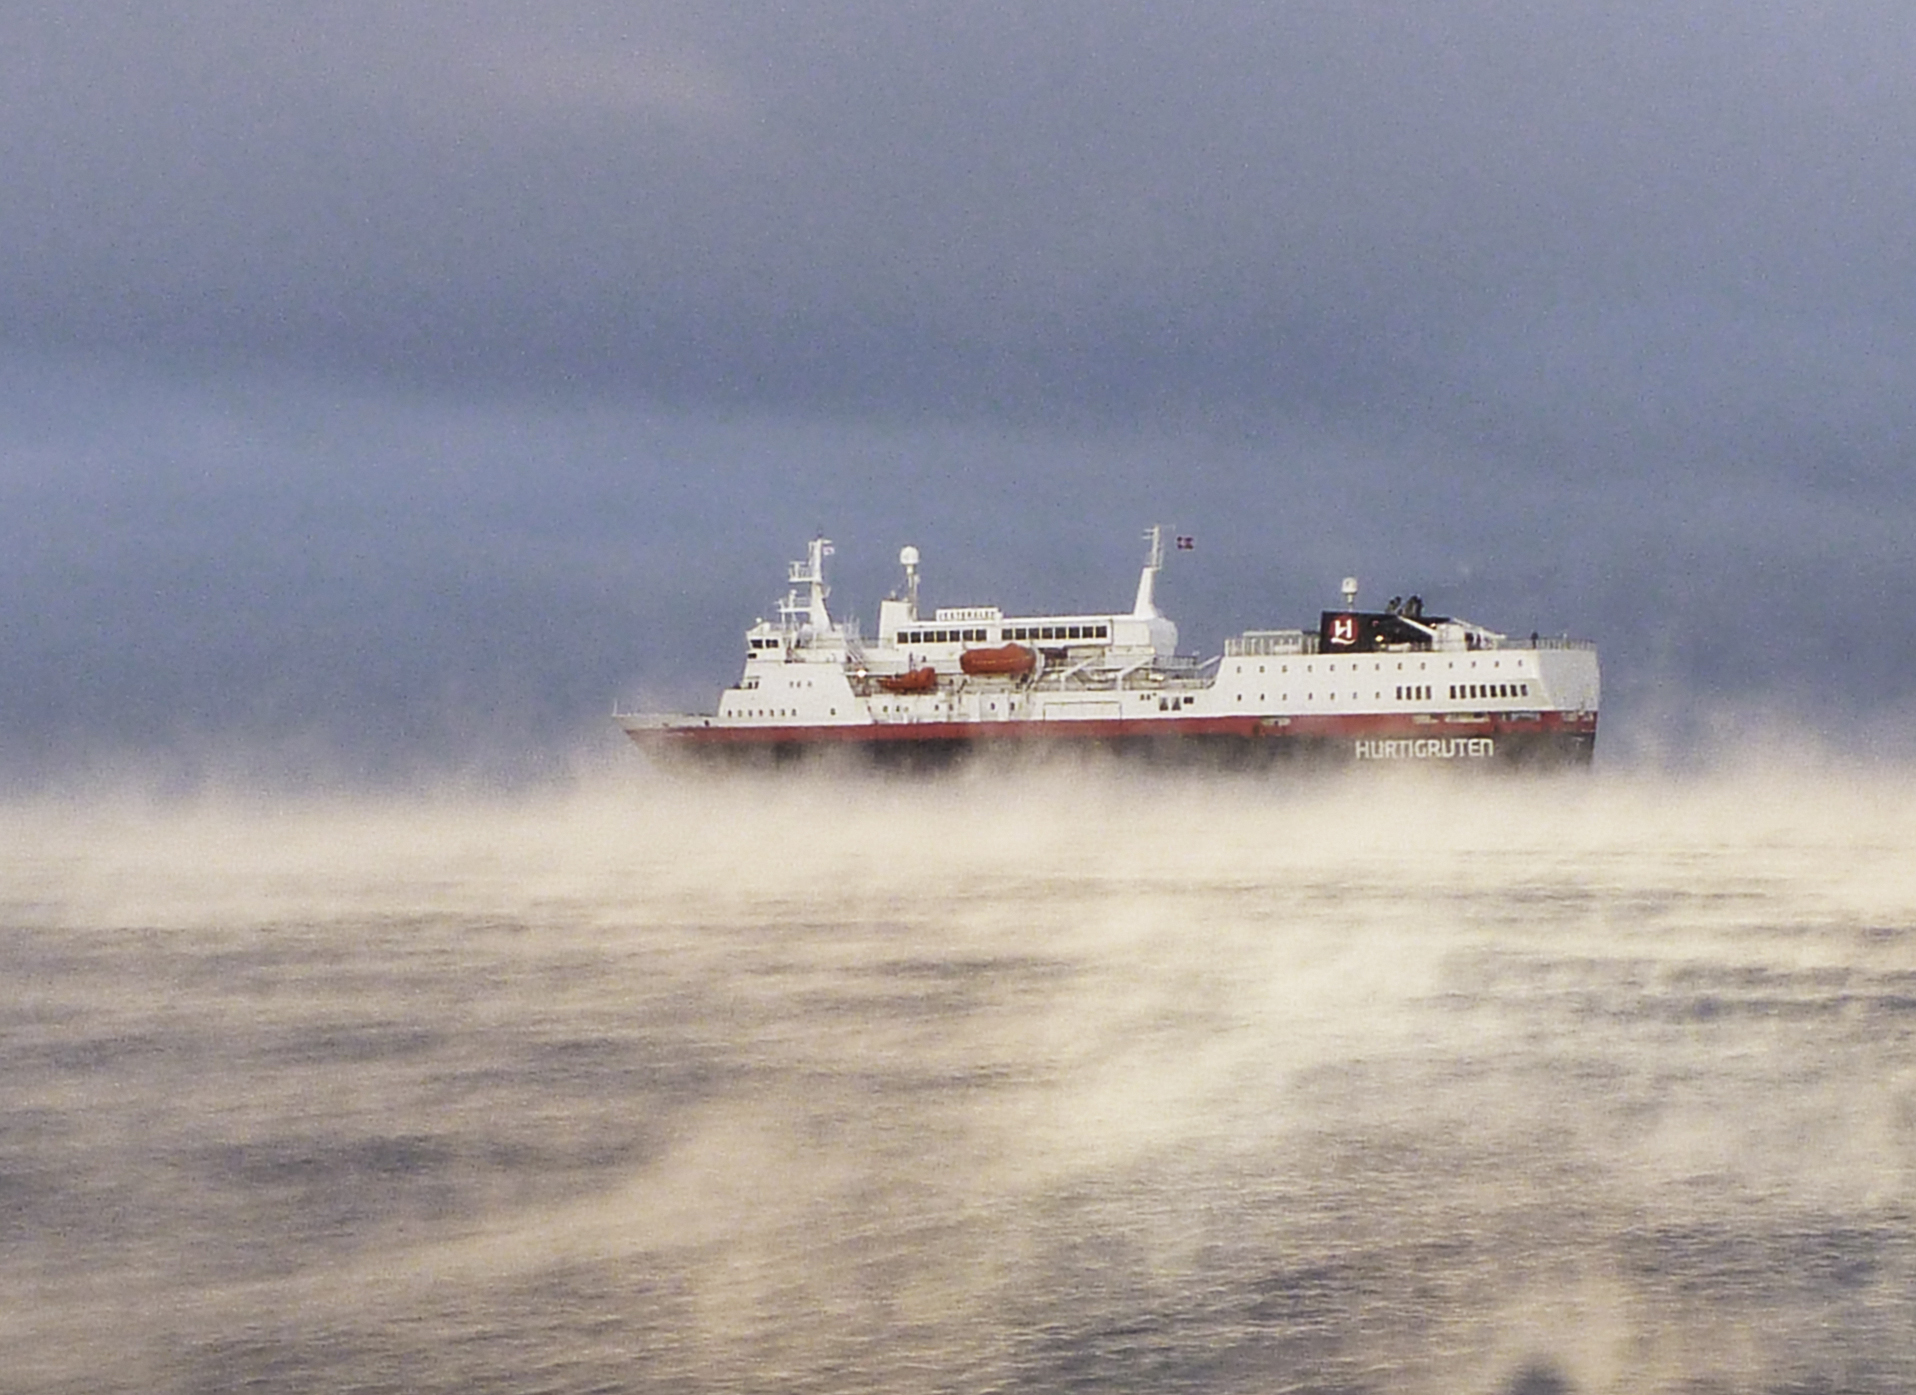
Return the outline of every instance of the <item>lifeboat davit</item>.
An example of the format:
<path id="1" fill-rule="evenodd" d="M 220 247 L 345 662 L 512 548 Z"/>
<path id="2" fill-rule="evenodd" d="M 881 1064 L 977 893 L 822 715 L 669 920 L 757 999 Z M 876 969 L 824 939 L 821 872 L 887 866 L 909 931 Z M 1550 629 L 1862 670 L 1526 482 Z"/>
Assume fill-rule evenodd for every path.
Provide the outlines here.
<path id="1" fill-rule="evenodd" d="M 962 671 L 967 675 L 982 676 L 1023 676 L 1032 673 L 1036 667 L 1036 653 L 1031 649 L 1018 643 L 1009 643 L 999 647 L 972 649 L 963 652 L 960 659 Z"/>
<path id="2" fill-rule="evenodd" d="M 938 675 L 934 667 L 925 666 L 897 675 L 882 676 L 877 679 L 878 686 L 888 692 L 896 694 L 915 694 L 932 692 L 938 687 Z"/>

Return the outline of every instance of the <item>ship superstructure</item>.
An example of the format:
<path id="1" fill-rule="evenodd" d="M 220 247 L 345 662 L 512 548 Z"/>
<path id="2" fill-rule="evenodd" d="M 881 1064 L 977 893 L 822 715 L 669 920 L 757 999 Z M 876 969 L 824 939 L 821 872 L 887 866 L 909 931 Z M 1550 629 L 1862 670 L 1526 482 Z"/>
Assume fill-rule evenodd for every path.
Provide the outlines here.
<path id="1" fill-rule="evenodd" d="M 1200 755 L 1231 762 L 1302 756 L 1343 761 L 1452 762 L 1588 762 L 1594 749 L 1600 683 L 1595 645 L 1566 637 L 1512 637 L 1455 617 L 1427 614 L 1415 595 L 1374 612 L 1358 608 L 1356 579 L 1345 579 L 1338 608 L 1322 611 L 1315 629 L 1252 629 L 1226 641 L 1223 653 L 1206 661 L 1178 654 L 1178 628 L 1157 609 L 1156 586 L 1165 561 L 1163 531 L 1153 527 L 1131 610 L 1067 615 L 1008 615 L 994 605 L 921 609 L 919 550 L 902 549 L 903 587 L 881 603 L 876 636 L 865 640 L 855 622 L 832 619 L 825 573 L 833 544 L 820 536 L 792 566 L 777 616 L 747 630 L 744 672 L 708 715 L 619 713 L 623 729 L 644 746 L 669 751 L 789 756 L 820 749 L 849 748 L 899 760 L 939 759 L 993 745 L 1067 743 L 1175 757 Z"/>

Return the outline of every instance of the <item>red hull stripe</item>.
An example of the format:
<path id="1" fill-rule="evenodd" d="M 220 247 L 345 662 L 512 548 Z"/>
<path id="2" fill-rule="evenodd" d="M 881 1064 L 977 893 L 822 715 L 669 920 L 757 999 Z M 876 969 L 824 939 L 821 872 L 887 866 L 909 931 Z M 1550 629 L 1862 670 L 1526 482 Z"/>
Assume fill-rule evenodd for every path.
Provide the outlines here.
<path id="1" fill-rule="evenodd" d="M 710 726 L 638 729 L 627 733 L 639 744 L 690 745 L 858 745 L 944 741 L 997 742 L 1059 742 L 1151 738 L 1221 737 L 1251 740 L 1403 739 L 1595 732 L 1597 715 L 1544 712 L 1535 718 L 1515 719 L 1506 715 L 1458 715 L 1418 721 L 1396 714 L 1303 715 L 1286 718 L 1246 716 L 987 722 L 928 722 L 793 726 Z"/>

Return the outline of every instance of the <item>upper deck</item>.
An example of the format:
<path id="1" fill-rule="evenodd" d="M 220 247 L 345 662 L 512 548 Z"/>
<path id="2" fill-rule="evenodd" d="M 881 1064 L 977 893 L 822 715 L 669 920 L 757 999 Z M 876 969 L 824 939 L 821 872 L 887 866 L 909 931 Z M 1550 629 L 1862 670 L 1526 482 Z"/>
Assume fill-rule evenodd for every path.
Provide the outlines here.
<path id="1" fill-rule="evenodd" d="M 790 566 L 791 588 L 773 621 L 760 620 L 748 631 L 745 670 L 709 717 L 673 718 L 666 725 L 797 731 L 818 728 L 976 724 L 992 728 L 1069 721 L 1211 722 L 1287 729 L 1292 722 L 1449 723 L 1594 719 L 1599 693 L 1595 646 L 1566 636 L 1513 637 L 1453 616 L 1427 615 L 1416 596 L 1375 611 L 1357 608 L 1355 579 L 1345 580 L 1343 607 L 1322 612 L 1316 629 L 1252 629 L 1226 640 L 1221 655 L 1204 661 L 1177 653 L 1177 628 L 1154 604 L 1155 579 L 1164 559 L 1157 529 L 1130 612 L 1010 615 L 996 605 L 960 605 L 920 611 L 917 549 L 903 549 L 904 587 L 881 603 L 877 636 L 867 641 L 856 623 L 831 616 L 824 570 L 832 544 L 816 538 L 807 559 Z M 656 729 L 640 720 L 629 731 Z"/>

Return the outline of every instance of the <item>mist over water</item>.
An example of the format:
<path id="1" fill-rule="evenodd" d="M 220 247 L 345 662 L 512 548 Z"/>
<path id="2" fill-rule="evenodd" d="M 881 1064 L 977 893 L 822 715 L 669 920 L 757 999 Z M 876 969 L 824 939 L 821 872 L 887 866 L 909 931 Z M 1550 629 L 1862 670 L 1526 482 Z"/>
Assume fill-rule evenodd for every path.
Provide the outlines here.
<path id="1" fill-rule="evenodd" d="M 1300 782 L 1143 777 L 1115 771 L 978 772 L 935 781 L 667 777 L 634 762 L 556 789 L 489 798 L 39 797 L 0 807 L 0 1388 L 27 1390 L 493 1390 L 1888 1391 L 1916 1387 L 1916 804 L 1906 770 L 1486 780 L 1367 776 Z"/>

